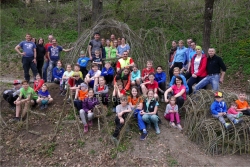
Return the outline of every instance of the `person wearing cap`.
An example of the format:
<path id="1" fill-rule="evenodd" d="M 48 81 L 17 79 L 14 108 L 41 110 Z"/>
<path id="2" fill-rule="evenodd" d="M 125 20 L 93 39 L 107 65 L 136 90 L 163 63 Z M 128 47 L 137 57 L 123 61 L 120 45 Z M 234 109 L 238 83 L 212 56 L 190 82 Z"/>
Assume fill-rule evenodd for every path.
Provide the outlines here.
<path id="1" fill-rule="evenodd" d="M 21 84 L 20 80 L 14 80 L 13 82 L 13 86 L 15 86 L 11 89 L 5 90 L 3 93 L 3 98 L 10 104 L 10 108 L 13 109 L 15 109 L 16 105 L 15 106 L 14 102 L 18 97 L 20 93 L 21 85 Z"/>
<path id="2" fill-rule="evenodd" d="M 188 84 L 189 89 L 189 93 L 190 95 L 193 91 L 193 90 L 192 86 L 196 83 L 200 82 L 201 80 L 207 76 L 206 65 L 207 67 L 207 58 L 205 54 L 202 54 L 202 48 L 200 46 L 196 46 L 196 54 L 192 57 L 191 62 L 191 75 L 192 75 L 189 79 L 187 84 Z"/>
<path id="3" fill-rule="evenodd" d="M 227 106 L 225 102 L 224 100 L 223 102 L 223 96 L 222 92 L 216 92 L 214 95 L 215 99 L 213 103 L 211 105 L 210 110 L 213 117 L 219 119 L 220 122 L 224 125 L 226 129 L 228 129 L 232 127 L 231 123 L 227 123 L 224 118 L 225 117 L 226 117 L 235 124 L 238 124 L 242 122 L 242 120 L 241 119 L 237 119 L 230 114 L 227 114 Z"/>
<path id="4" fill-rule="evenodd" d="M 87 84 L 83 83 L 80 84 L 80 89 L 77 89 L 76 92 L 75 96 L 74 105 L 78 111 L 82 109 L 82 102 L 88 95 L 88 88 Z"/>
<path id="5" fill-rule="evenodd" d="M 201 89 L 209 84 L 211 84 L 214 91 L 218 91 L 219 89 L 219 83 L 223 83 L 226 70 L 226 67 L 221 57 L 220 57 L 215 54 L 216 52 L 214 48 L 209 48 L 208 51 L 207 65 L 206 68 L 207 72 L 207 76 L 200 81 L 195 87 L 195 91 Z"/>
<path id="6" fill-rule="evenodd" d="M 88 52 L 89 56 L 91 59 L 95 57 L 95 51 L 98 50 L 100 51 L 100 55 L 102 55 L 102 45 L 100 39 L 100 34 L 97 32 L 95 32 L 94 35 L 94 39 L 91 40 L 88 47 Z"/>
<path id="7" fill-rule="evenodd" d="M 84 79 L 86 75 L 87 75 L 88 71 L 86 67 L 87 67 L 89 61 L 92 60 L 92 57 L 88 58 L 90 57 L 87 57 L 84 51 L 81 51 L 80 54 L 80 58 L 77 60 L 77 64 L 80 66 L 80 70 L 82 73 Z"/>

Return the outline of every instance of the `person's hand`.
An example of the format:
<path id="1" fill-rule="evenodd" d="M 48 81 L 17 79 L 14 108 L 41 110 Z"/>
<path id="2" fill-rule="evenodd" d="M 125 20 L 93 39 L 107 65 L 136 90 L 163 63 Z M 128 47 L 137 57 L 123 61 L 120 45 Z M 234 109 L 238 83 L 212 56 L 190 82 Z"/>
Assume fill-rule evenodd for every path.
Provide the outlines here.
<path id="1" fill-rule="evenodd" d="M 21 55 L 24 56 L 26 55 L 26 52 L 22 52 Z"/>
<path id="2" fill-rule="evenodd" d="M 169 67 L 172 68 L 174 66 L 172 65 Z"/>
<path id="3" fill-rule="evenodd" d="M 93 111 L 89 110 L 88 113 L 91 113 Z"/>
<path id="4" fill-rule="evenodd" d="M 168 103 L 170 101 L 167 99 L 165 99 L 165 102 Z"/>
<path id="5" fill-rule="evenodd" d="M 14 101 L 14 104 L 17 104 L 17 101 Z"/>
<path id="6" fill-rule="evenodd" d="M 197 78 L 197 75 L 193 74 L 192 75 L 193 78 Z"/>
<path id="7" fill-rule="evenodd" d="M 219 82 L 222 84 L 224 80 L 223 77 L 222 79 L 221 77 Z"/>
<path id="8" fill-rule="evenodd" d="M 223 116 L 223 113 L 218 113 L 219 116 Z"/>
<path id="9" fill-rule="evenodd" d="M 37 63 L 35 57 L 32 62 L 36 64 Z"/>
<path id="10" fill-rule="evenodd" d="M 143 111 L 144 110 L 140 111 L 140 115 L 144 115 L 146 113 Z"/>
<path id="11" fill-rule="evenodd" d="M 123 113 L 124 112 L 121 112 L 117 114 L 118 117 L 122 117 Z"/>

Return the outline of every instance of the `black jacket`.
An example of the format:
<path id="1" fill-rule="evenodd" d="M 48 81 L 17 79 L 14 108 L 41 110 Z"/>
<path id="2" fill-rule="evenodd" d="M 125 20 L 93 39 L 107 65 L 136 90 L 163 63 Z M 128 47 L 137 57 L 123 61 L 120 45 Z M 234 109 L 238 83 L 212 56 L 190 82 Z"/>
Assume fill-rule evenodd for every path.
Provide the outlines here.
<path id="1" fill-rule="evenodd" d="M 39 60 L 44 60 L 44 55 L 45 57 L 46 50 L 44 46 L 40 44 L 37 44 L 36 47 L 37 56 L 36 59 Z"/>

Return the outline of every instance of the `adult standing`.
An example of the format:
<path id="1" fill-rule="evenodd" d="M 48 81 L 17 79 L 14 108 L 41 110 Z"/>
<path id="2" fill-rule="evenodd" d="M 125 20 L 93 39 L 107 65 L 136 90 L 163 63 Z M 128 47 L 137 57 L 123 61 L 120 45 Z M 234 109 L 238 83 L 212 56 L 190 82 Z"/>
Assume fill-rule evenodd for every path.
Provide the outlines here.
<path id="1" fill-rule="evenodd" d="M 129 68 L 134 66 L 134 62 L 132 58 L 130 57 L 128 57 L 128 52 L 126 51 L 124 52 L 123 53 L 123 57 L 118 60 L 116 65 L 117 71 L 117 73 L 121 71 L 119 70 L 123 70 L 125 68 Z"/>
<path id="2" fill-rule="evenodd" d="M 49 42 L 45 44 L 45 48 L 46 52 L 45 59 L 43 67 L 43 71 L 42 69 L 43 73 L 43 79 L 46 83 L 47 81 L 47 70 L 49 66 L 48 51 L 48 49 L 51 45 L 52 47 L 52 41 L 54 37 L 52 36 L 54 35 L 49 35 L 48 38 Z"/>
<path id="3" fill-rule="evenodd" d="M 191 65 L 191 61 L 193 57 L 196 53 L 196 43 L 195 42 L 191 42 L 191 50 L 189 50 L 188 59 L 188 64 L 187 69 L 185 74 L 185 78 L 188 80 L 192 75 L 190 71 L 191 71 L 191 67 L 190 69 Z"/>
<path id="4" fill-rule="evenodd" d="M 88 47 L 88 52 L 90 59 L 95 57 L 95 52 L 96 50 L 100 51 L 100 55 L 102 55 L 102 44 L 100 40 L 100 35 L 97 31 L 95 34 L 94 32 L 94 39 L 91 40 Z"/>
<path id="5" fill-rule="evenodd" d="M 110 45 L 113 46 L 114 42 L 115 39 L 116 41 L 116 38 L 114 34 L 111 34 L 110 39 Z"/>
<path id="6" fill-rule="evenodd" d="M 207 68 L 207 76 L 203 79 L 196 85 L 195 90 L 198 90 L 204 87 L 210 83 L 212 85 L 212 89 L 216 91 L 219 89 L 219 83 L 223 83 L 224 78 L 226 70 L 226 67 L 221 57 L 220 57 L 215 54 L 216 52 L 217 51 L 213 48 L 209 48 L 208 51 L 207 65 L 206 70 Z"/>
<path id="7" fill-rule="evenodd" d="M 55 67 L 58 60 L 60 60 L 60 52 L 63 51 L 68 52 L 72 50 L 73 48 L 73 47 L 69 49 L 63 49 L 63 47 L 58 45 L 57 42 L 58 41 L 54 38 L 52 41 L 52 47 L 51 45 L 48 49 L 48 53 L 49 57 L 48 55 L 49 63 L 48 72 L 47 81 L 50 82 L 53 80 L 52 71 L 54 67 Z"/>
<path id="8" fill-rule="evenodd" d="M 179 69 L 182 69 L 184 64 L 186 51 L 187 48 L 184 46 L 184 42 L 183 40 L 179 40 L 178 44 L 179 46 L 177 47 L 176 54 L 175 53 L 174 59 L 170 68 L 169 73 L 170 79 L 170 81 L 173 75 L 173 70 L 175 67 L 179 67 Z"/>
<path id="9" fill-rule="evenodd" d="M 192 86 L 196 83 L 200 82 L 201 80 L 207 76 L 206 65 L 207 67 L 207 58 L 205 54 L 202 54 L 202 48 L 200 46 L 196 46 L 196 53 L 191 60 L 191 75 L 192 75 L 189 79 L 187 85 L 188 83 L 189 90 L 189 94 L 193 93 L 192 92 Z"/>
<path id="10" fill-rule="evenodd" d="M 188 59 L 189 55 L 189 54 L 192 50 L 191 44 L 193 41 L 191 38 L 189 39 L 187 39 L 187 46 L 188 46 L 186 50 L 185 58 L 183 59 L 185 59 L 184 62 L 182 70 L 181 68 L 181 73 L 184 73 L 186 70 L 187 72 L 188 66 L 189 57 Z"/>
<path id="11" fill-rule="evenodd" d="M 124 52 L 126 51 L 128 54 L 130 50 L 130 47 L 127 43 L 126 45 L 126 41 L 125 37 L 122 37 L 121 40 L 121 46 L 120 44 L 117 48 L 117 57 L 120 58 L 122 57 Z"/>
<path id="12" fill-rule="evenodd" d="M 177 47 L 177 43 L 174 39 L 174 41 L 172 41 L 172 46 L 170 50 L 169 57 L 169 66 L 171 66 L 176 53 Z"/>
<path id="13" fill-rule="evenodd" d="M 105 38 L 101 38 L 102 49 L 102 53 L 101 58 L 106 58 L 106 54 L 105 50 L 106 42 Z"/>
<path id="14" fill-rule="evenodd" d="M 26 34 L 25 38 L 26 40 L 19 43 L 15 48 L 16 51 L 21 55 L 22 55 L 22 61 L 24 72 L 24 76 L 25 80 L 30 81 L 29 69 L 31 68 L 31 69 L 33 73 L 33 77 L 35 77 L 37 73 L 36 60 L 37 53 L 36 52 L 36 45 L 31 40 L 31 36 L 30 34 Z M 21 48 L 23 52 L 20 51 Z"/>
<path id="15" fill-rule="evenodd" d="M 46 50 L 44 46 L 44 40 L 43 38 L 39 38 L 38 40 L 38 44 L 36 45 L 37 59 L 36 58 L 37 62 L 37 69 L 40 76 L 42 76 L 42 69 L 44 62 L 44 58 L 46 54 Z"/>

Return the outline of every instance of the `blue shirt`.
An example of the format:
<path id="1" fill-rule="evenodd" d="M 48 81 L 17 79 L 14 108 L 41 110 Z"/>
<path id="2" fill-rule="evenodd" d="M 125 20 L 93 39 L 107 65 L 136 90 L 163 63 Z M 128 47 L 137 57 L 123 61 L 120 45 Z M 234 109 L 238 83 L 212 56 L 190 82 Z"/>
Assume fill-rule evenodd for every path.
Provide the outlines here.
<path id="1" fill-rule="evenodd" d="M 81 66 L 79 67 L 87 67 L 88 61 L 90 61 L 90 58 L 88 57 L 80 57 L 77 62 L 79 62 L 77 63 Z"/>
<path id="2" fill-rule="evenodd" d="M 155 73 L 155 81 L 157 81 L 159 83 L 166 82 L 166 73 L 164 72 L 160 72 L 162 73 Z"/>
<path id="3" fill-rule="evenodd" d="M 27 41 L 23 41 L 19 43 L 19 45 L 22 49 L 24 53 L 25 52 L 24 58 L 25 57 L 34 57 L 34 50 L 36 47 L 35 43 L 34 43 L 30 41 L 29 42 Z"/>
<path id="4" fill-rule="evenodd" d="M 105 67 L 103 67 L 101 72 L 101 76 L 114 75 L 114 71 L 113 67 L 111 67 L 108 69 Z"/>
<path id="5" fill-rule="evenodd" d="M 44 93 L 41 89 L 38 91 L 38 96 L 41 98 L 47 98 L 50 94 L 47 89 Z"/>
<path id="6" fill-rule="evenodd" d="M 184 64 L 186 57 L 186 52 L 187 48 L 183 46 L 182 48 L 177 47 L 176 54 L 174 57 L 174 59 L 172 63 L 173 64 L 176 62 L 182 62 Z"/>
<path id="7" fill-rule="evenodd" d="M 58 61 L 60 58 L 60 52 L 64 49 L 60 46 L 55 46 L 57 47 L 50 46 L 48 49 L 48 53 L 49 51 L 51 61 Z"/>
<path id="8" fill-rule="evenodd" d="M 186 92 L 188 95 L 189 89 L 189 88 L 187 84 L 186 79 L 182 74 L 178 75 L 182 78 L 183 82 L 183 84 L 186 88 Z M 175 85 L 176 76 L 173 76 L 169 84 L 170 88 L 174 83 Z"/>
<path id="9" fill-rule="evenodd" d="M 98 57 L 100 58 L 93 57 L 92 61 L 93 59 L 93 63 L 97 62 L 99 62 L 97 63 L 102 62 L 102 58 Z M 98 64 L 98 68 L 100 71 L 101 68 L 101 64 Z"/>
<path id="10" fill-rule="evenodd" d="M 131 74 L 131 81 L 135 81 L 137 78 L 141 78 L 141 74 L 140 70 L 135 71 L 137 72 L 132 71 Z"/>
<path id="11" fill-rule="evenodd" d="M 59 69 L 58 67 L 54 67 L 53 69 L 53 73 L 52 73 L 54 78 L 61 79 L 64 73 L 64 69 L 62 68 Z"/>
<path id="12" fill-rule="evenodd" d="M 211 105 L 210 110 L 211 110 L 211 114 L 216 115 L 218 115 L 220 113 L 227 112 L 227 107 L 225 102 L 223 101 L 219 102 L 215 100 Z"/>
<path id="13" fill-rule="evenodd" d="M 127 43 L 123 49 L 120 44 L 117 48 L 117 50 L 119 55 L 123 55 L 123 51 L 124 52 L 131 49 L 130 48 L 130 47 Z"/>

